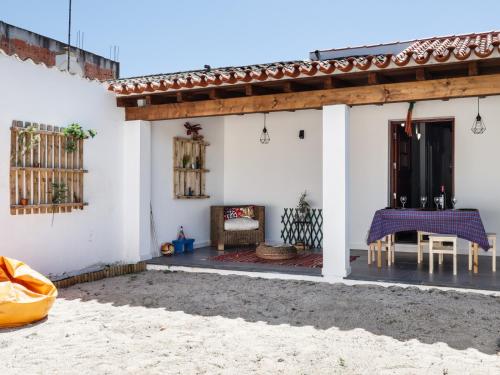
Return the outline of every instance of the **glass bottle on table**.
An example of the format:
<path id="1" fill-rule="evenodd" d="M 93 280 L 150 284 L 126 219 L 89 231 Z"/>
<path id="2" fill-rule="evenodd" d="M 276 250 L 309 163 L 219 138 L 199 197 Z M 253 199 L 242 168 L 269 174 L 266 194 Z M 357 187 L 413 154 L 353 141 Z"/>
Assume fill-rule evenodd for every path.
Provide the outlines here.
<path id="1" fill-rule="evenodd" d="M 441 190 L 440 201 L 441 209 L 444 210 L 446 209 L 446 196 L 445 189 L 444 185 L 441 185 Z"/>

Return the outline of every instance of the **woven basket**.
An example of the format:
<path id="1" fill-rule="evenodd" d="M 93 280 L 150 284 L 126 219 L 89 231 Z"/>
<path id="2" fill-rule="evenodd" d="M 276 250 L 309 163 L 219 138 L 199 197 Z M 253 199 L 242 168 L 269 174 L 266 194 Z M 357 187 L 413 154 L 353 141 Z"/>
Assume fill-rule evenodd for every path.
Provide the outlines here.
<path id="1" fill-rule="evenodd" d="M 285 260 L 295 258 L 297 255 L 297 249 L 292 246 L 271 246 L 264 244 L 262 244 L 257 247 L 256 252 L 257 257 L 268 260 Z"/>

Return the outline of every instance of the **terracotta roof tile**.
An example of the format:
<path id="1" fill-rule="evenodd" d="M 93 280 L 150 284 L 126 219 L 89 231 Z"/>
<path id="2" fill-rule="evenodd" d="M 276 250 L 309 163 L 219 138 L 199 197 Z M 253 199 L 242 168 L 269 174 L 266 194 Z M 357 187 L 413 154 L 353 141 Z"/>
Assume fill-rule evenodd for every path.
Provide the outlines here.
<path id="1" fill-rule="evenodd" d="M 242 84 L 250 82 L 257 82 L 326 75 L 342 74 L 361 71 L 403 67 L 413 64 L 421 65 L 445 63 L 452 59 L 461 61 L 471 59 L 484 59 L 490 57 L 494 52 L 499 53 L 500 37 L 498 32 L 483 33 L 441 37 L 436 37 L 402 43 L 392 43 L 396 49 L 399 44 L 403 47 L 398 53 L 388 53 L 370 54 L 370 49 L 378 46 L 350 48 L 328 51 L 340 51 L 345 55 L 339 58 L 323 60 L 301 60 L 235 67 L 229 67 L 136 77 L 108 81 L 109 90 L 121 95 L 139 94 L 145 92 L 175 91 L 179 90 L 214 86 Z M 366 48 L 367 54 L 354 54 L 354 50 L 358 51 Z"/>

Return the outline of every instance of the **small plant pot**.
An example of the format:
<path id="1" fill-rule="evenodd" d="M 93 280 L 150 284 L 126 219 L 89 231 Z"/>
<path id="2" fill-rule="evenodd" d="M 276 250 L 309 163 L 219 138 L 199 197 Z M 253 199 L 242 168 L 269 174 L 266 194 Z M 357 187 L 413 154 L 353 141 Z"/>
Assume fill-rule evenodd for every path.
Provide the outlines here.
<path id="1" fill-rule="evenodd" d="M 24 198 L 21 198 L 20 201 L 20 205 L 25 206 L 27 206 L 29 203 L 28 199 Z"/>

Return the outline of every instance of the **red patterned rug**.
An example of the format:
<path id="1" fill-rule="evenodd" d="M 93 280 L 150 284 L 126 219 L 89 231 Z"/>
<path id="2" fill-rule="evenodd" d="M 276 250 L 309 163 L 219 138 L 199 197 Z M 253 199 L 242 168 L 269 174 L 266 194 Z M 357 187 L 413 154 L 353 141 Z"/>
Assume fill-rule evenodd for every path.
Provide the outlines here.
<path id="1" fill-rule="evenodd" d="M 267 260 L 259 258 L 256 255 L 255 250 L 247 250 L 243 251 L 237 251 L 212 257 L 210 257 L 211 260 L 223 262 L 233 262 L 252 263 L 271 264 L 294 267 L 322 268 L 323 264 L 323 257 L 321 253 L 313 253 L 299 254 L 296 258 L 285 260 Z M 351 262 L 358 258 L 358 256 L 350 256 L 350 260 Z"/>

